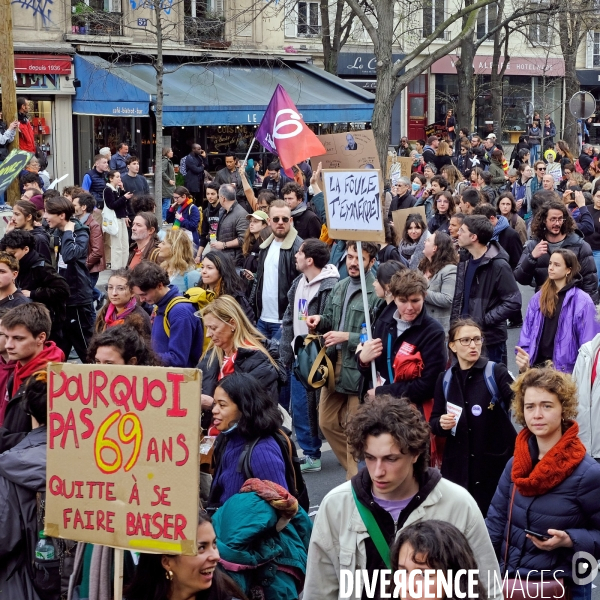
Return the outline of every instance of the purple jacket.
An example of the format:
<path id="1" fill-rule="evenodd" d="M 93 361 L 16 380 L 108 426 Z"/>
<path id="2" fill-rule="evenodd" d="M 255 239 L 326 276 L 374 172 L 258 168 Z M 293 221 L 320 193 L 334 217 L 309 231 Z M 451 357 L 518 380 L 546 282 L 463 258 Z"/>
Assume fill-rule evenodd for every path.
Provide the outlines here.
<path id="1" fill-rule="evenodd" d="M 583 344 L 592 340 L 600 331 L 600 324 L 595 320 L 596 312 L 594 303 L 587 293 L 576 287 L 572 287 L 566 293 L 559 318 L 553 356 L 554 367 L 561 372 L 572 373 L 577 357 L 579 349 Z M 538 350 L 538 345 L 541 337 L 544 317 L 540 308 L 541 291 L 535 294 L 529 303 L 520 336 L 519 344 L 530 356 L 530 362 L 534 365 Z"/>

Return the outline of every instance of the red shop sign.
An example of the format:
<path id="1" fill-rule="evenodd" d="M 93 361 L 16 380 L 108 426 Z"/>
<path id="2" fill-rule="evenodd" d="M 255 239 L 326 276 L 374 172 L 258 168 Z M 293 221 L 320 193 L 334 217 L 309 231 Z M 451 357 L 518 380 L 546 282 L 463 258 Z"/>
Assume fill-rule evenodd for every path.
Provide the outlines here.
<path id="1" fill-rule="evenodd" d="M 58 74 L 70 75 L 72 67 L 72 60 L 70 56 L 66 55 L 37 55 L 15 54 L 14 58 L 15 68 L 15 72 L 20 73 Z"/>

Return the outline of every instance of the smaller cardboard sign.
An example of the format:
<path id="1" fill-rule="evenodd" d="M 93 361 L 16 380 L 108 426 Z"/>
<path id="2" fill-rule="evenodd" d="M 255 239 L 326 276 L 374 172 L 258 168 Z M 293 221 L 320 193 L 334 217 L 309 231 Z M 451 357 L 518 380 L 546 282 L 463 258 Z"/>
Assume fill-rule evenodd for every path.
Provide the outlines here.
<path id="1" fill-rule="evenodd" d="M 12 150 L 4 161 L 0 165 L 0 193 L 4 192 L 25 167 L 34 155 L 28 152 L 17 150 Z"/>
<path id="2" fill-rule="evenodd" d="M 412 171 L 412 167 L 415 159 L 407 157 L 394 157 L 388 155 L 387 160 L 387 169 L 386 167 L 387 178 L 392 180 L 393 185 L 397 184 L 397 179 L 399 177 L 410 177 Z M 399 176 L 397 175 L 398 169 L 399 165 Z M 394 177 L 396 181 L 394 182 Z"/>
<path id="3" fill-rule="evenodd" d="M 382 197 L 382 191 L 380 171 L 368 169 L 358 170 L 329 169 L 322 171 L 323 185 L 328 232 L 329 238 L 341 240 L 370 241 L 381 243 L 385 241 L 383 218 Z"/>
<path id="4" fill-rule="evenodd" d="M 415 206 L 415 207 L 404 209 L 400 209 L 392 212 L 392 216 L 394 229 L 397 233 L 399 239 L 402 237 L 407 219 L 410 214 L 420 214 L 426 224 L 427 224 L 426 214 L 424 206 Z"/>
<path id="5" fill-rule="evenodd" d="M 360 130 L 344 133 L 317 136 L 327 151 L 324 155 L 311 157 L 311 167 L 315 170 L 320 161 L 323 169 L 381 169 L 372 130 Z"/>

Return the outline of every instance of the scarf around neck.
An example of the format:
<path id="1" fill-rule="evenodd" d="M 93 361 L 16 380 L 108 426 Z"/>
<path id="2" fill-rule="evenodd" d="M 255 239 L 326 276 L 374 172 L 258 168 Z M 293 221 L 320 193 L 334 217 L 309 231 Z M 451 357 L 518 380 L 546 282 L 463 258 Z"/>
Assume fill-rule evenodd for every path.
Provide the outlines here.
<path id="1" fill-rule="evenodd" d="M 180 207 L 176 214 L 172 229 L 179 229 L 181 226 L 181 222 L 183 219 L 183 213 L 185 209 L 189 207 L 192 203 L 194 199 L 188 198 Z"/>
<path id="2" fill-rule="evenodd" d="M 117 325 L 123 324 L 127 316 L 128 316 L 135 310 L 136 306 L 136 298 L 132 296 L 132 297 L 125 307 L 124 311 L 120 314 L 117 314 L 116 308 L 114 304 L 110 303 L 108 305 L 107 311 L 104 319 L 107 326 L 107 328 Z"/>
<path id="3" fill-rule="evenodd" d="M 510 227 L 510 225 L 507 218 L 503 216 L 499 216 L 497 219 L 497 223 L 494 228 L 492 240 L 498 241 L 498 237 L 501 232 Z"/>
<path id="4" fill-rule="evenodd" d="M 523 428 L 516 438 L 514 457 L 512 469 L 512 480 L 520 494 L 527 497 L 543 495 L 561 483 L 572 474 L 585 457 L 586 449 L 578 436 L 579 430 L 578 424 L 573 421 L 567 421 L 567 428 L 560 439 L 533 468 L 531 454 L 529 448 L 529 441 L 533 435 L 529 429 Z"/>

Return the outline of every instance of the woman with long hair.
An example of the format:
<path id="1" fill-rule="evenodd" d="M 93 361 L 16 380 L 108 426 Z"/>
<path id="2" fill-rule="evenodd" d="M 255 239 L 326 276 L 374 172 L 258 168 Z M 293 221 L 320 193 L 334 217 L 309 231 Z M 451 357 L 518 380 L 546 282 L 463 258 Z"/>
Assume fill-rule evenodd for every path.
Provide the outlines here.
<path id="1" fill-rule="evenodd" d="M 447 180 L 448 184 L 451 191 L 458 194 L 461 186 L 458 185 L 464 181 L 464 176 L 457 167 L 453 164 L 443 166 L 439 173 Z"/>
<path id="2" fill-rule="evenodd" d="M 214 292 L 216 298 L 226 295 L 232 296 L 239 304 L 241 308 L 250 322 L 255 323 L 255 317 L 254 312 L 245 294 L 245 283 L 238 273 L 231 256 L 221 251 L 210 251 L 203 256 L 201 275 L 203 288 Z"/>
<path id="3" fill-rule="evenodd" d="M 438 172 L 440 171 L 443 166 L 452 164 L 452 150 L 449 144 L 445 141 L 441 140 L 436 150 L 436 154 L 433 160 Z"/>
<path id="4" fill-rule="evenodd" d="M 532 579 L 544 579 L 535 592 L 548 597 L 567 597 L 567 591 L 558 589 L 555 594 L 544 590 L 554 578 L 563 578 L 572 600 L 591 599 L 593 584 L 578 585 L 573 581 L 576 553 L 583 552 L 594 556 L 600 543 L 600 495 L 598 491 L 600 465 L 588 454 L 579 436 L 579 428 L 575 419 L 577 415 L 577 388 L 571 377 L 552 368 L 534 368 L 519 376 L 512 386 L 514 393 L 512 412 L 515 422 L 524 427 L 517 436 L 513 458 L 507 463 L 488 511 L 486 523 L 499 563 L 501 574 L 532 583 Z M 521 589 L 521 582 L 515 582 L 516 589 Z"/>
<path id="5" fill-rule="evenodd" d="M 211 408 L 214 401 L 213 394 L 219 380 L 225 376 L 234 372 L 254 374 L 276 404 L 277 403 L 279 382 L 285 378 L 285 370 L 279 362 L 279 344 L 264 337 L 249 320 L 238 303 L 232 296 L 224 295 L 216 299 L 201 310 L 206 335 L 211 339 L 209 345 L 202 357 L 199 366 L 203 373 L 202 384 L 202 408 L 206 410 Z M 204 420 L 208 415 L 203 415 Z"/>
<path id="6" fill-rule="evenodd" d="M 194 203 L 194 199 L 186 187 L 179 186 L 174 189 L 172 198 L 174 202 L 168 210 L 166 219 L 167 223 L 173 223 L 173 229 L 180 229 L 184 230 L 195 246 L 199 246 L 199 239 L 198 226 L 200 223 L 200 213 L 198 208 Z"/>
<path id="7" fill-rule="evenodd" d="M 497 201 L 497 206 L 498 214 L 505 217 L 508 221 L 510 225 L 519 235 L 522 244 L 525 244 L 527 240 L 527 229 L 524 220 L 519 216 L 518 211 L 517 204 L 512 193 L 510 192 L 504 192 L 499 197 Z"/>
<path id="8" fill-rule="evenodd" d="M 106 287 L 107 301 L 97 313 L 94 329 L 95 333 L 101 333 L 114 326 L 135 321 L 137 328 L 142 330 L 144 335 L 150 338 L 151 330 L 151 324 L 149 315 L 137 302 L 128 279 L 129 270 L 121 269 L 112 272 L 110 276 Z"/>
<path id="9" fill-rule="evenodd" d="M 381 265 L 382 264 L 390 260 L 400 261 L 401 259 L 398 247 L 397 235 L 394 229 L 390 225 L 388 220 L 384 218 L 384 226 L 385 240 L 381 245 L 377 255 L 377 259 Z"/>
<path id="10" fill-rule="evenodd" d="M 548 269 L 548 278 L 529 303 L 517 348 L 516 361 L 521 373 L 531 366 L 542 365 L 550 359 L 557 370 L 567 373 L 572 373 L 579 349 L 583 344 L 592 340 L 596 334 L 600 333 L 600 325 L 595 319 L 595 306 L 589 295 L 578 287 L 581 283 L 580 266 L 575 254 L 569 250 L 560 248 L 551 253 Z"/>
<path id="11" fill-rule="evenodd" d="M 425 176 L 419 173 L 413 173 L 411 176 L 411 193 L 418 201 L 421 197 L 425 189 L 427 182 Z"/>
<path id="12" fill-rule="evenodd" d="M 52 262 L 51 258 L 52 254 L 50 250 L 50 237 L 44 228 L 40 225 L 36 225 L 36 221 L 42 221 L 37 207 L 33 203 L 28 200 L 18 200 L 12 208 L 13 214 L 5 230 L 5 234 L 14 229 L 21 229 L 30 232 L 34 237 L 35 245 L 35 249 L 47 262 Z"/>
<path id="13" fill-rule="evenodd" d="M 399 248 L 401 254 L 404 260 L 408 262 L 410 268 L 416 268 L 421 260 L 425 241 L 430 235 L 426 225 L 421 215 L 417 213 L 413 213 L 408 215 L 400 243 Z"/>
<path id="14" fill-rule="evenodd" d="M 451 217 L 456 211 L 455 201 L 451 193 L 451 192 L 445 190 L 434 196 L 434 215 L 428 222 L 428 229 L 431 234 L 437 231 L 448 232 L 449 222 Z"/>
<path id="15" fill-rule="evenodd" d="M 160 361 L 152 349 L 149 342 L 149 336 L 146 336 L 145 330 L 138 321 L 131 320 L 124 324 L 110 328 L 93 336 L 88 347 L 87 358 L 89 363 L 118 365 L 161 366 Z"/>
<path id="16" fill-rule="evenodd" d="M 104 205 L 109 209 L 113 210 L 118 223 L 118 229 L 116 234 L 109 236 L 111 252 L 111 265 L 113 269 L 121 269 L 128 265 L 128 234 L 129 218 L 128 214 L 129 208 L 129 201 L 133 194 L 132 192 L 126 192 L 121 179 L 121 172 L 114 170 L 110 170 L 107 175 L 107 183 L 103 191 L 103 197 Z"/>
<path id="17" fill-rule="evenodd" d="M 166 232 L 165 239 L 159 243 L 158 247 L 159 251 L 158 260 L 161 261 L 161 266 L 168 273 L 171 284 L 176 285 L 179 290 L 182 294 L 190 288 L 198 286 L 201 276 L 200 271 L 196 269 L 196 265 L 194 258 L 193 246 L 191 241 L 184 231 L 177 229 L 172 229 Z"/>
<path id="18" fill-rule="evenodd" d="M 253 280 L 258 268 L 258 257 L 260 250 L 260 245 L 269 237 L 271 229 L 268 226 L 268 214 L 262 210 L 258 210 L 245 218 L 250 222 L 245 234 L 242 246 L 242 254 L 237 259 L 237 265 L 242 268 L 242 275 L 248 280 L 247 287 L 247 293 L 249 294 L 251 290 Z"/>
<path id="19" fill-rule="evenodd" d="M 159 239 L 157 233 L 159 229 L 158 221 L 154 213 L 146 212 L 140 212 L 134 217 L 132 227 L 132 232 L 131 236 L 133 241 L 130 247 L 129 257 L 127 263 L 127 268 L 132 269 L 144 260 L 148 260 L 157 263 L 159 262 L 159 249 L 158 251 Z"/>
<path id="20" fill-rule="evenodd" d="M 407 269 L 406 265 L 401 261 L 391 260 L 380 265 L 377 271 L 373 285 L 377 297 L 385 301 L 387 307 L 393 302 L 393 297 L 389 289 L 389 285 L 393 275 Z M 386 310 L 384 306 L 382 310 Z"/>
<path id="21" fill-rule="evenodd" d="M 558 140 L 555 144 L 554 148 L 559 158 L 562 168 L 567 164 L 575 164 L 576 159 L 571 152 L 569 146 L 567 142 L 563 140 Z"/>
<path id="22" fill-rule="evenodd" d="M 181 555 L 157 554 L 140 553 L 134 576 L 129 586 L 125 590 L 126 600 L 248 600 L 237 584 L 219 567 L 219 551 L 217 547 L 215 532 L 210 517 L 203 509 L 198 516 L 197 543 L 197 554 L 193 556 Z"/>
<path id="23" fill-rule="evenodd" d="M 459 319 L 450 326 L 448 347 L 455 360 L 451 368 L 438 376 L 434 396 L 434 405 L 430 421 L 432 432 L 446 439 L 441 468 L 442 476 L 465 488 L 472 494 L 484 516 L 485 516 L 505 466 L 513 453 L 516 434 L 508 413 L 513 395 L 510 387 L 512 379 L 506 367 L 501 363 L 490 363 L 489 359 L 481 356 L 484 339 L 480 326 L 472 319 Z M 491 376 L 496 388 L 492 393 L 488 380 Z"/>
<path id="24" fill-rule="evenodd" d="M 445 232 L 438 230 L 425 241 L 423 255 L 418 267 L 428 281 L 428 288 L 425 300 L 425 306 L 429 315 L 436 319 L 442 326 L 447 335 L 450 325 L 450 317 L 456 283 L 457 265 L 459 261 L 458 253 L 450 236 Z"/>

